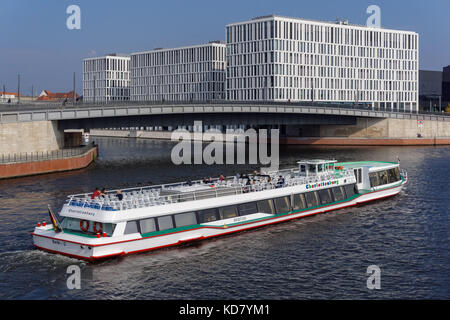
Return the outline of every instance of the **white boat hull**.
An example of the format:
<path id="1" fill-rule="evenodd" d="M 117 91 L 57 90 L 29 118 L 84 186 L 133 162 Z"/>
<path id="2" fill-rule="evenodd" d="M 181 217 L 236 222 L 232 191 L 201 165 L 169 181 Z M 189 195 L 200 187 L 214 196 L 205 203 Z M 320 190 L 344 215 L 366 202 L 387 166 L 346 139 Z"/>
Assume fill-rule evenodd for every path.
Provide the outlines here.
<path id="1" fill-rule="evenodd" d="M 406 182 L 402 184 L 362 194 L 357 197 L 347 201 L 328 205 L 313 209 L 279 216 L 259 213 L 243 217 L 238 217 L 222 221 L 220 225 L 214 225 L 214 223 L 202 224 L 197 228 L 185 231 L 181 231 L 144 238 L 139 234 L 133 234 L 121 237 L 90 238 L 72 235 L 64 232 L 56 233 L 50 226 L 42 227 L 36 227 L 32 234 L 35 247 L 39 249 L 80 259 L 91 261 L 152 250 L 210 238 L 291 220 L 348 207 L 397 195 Z"/>

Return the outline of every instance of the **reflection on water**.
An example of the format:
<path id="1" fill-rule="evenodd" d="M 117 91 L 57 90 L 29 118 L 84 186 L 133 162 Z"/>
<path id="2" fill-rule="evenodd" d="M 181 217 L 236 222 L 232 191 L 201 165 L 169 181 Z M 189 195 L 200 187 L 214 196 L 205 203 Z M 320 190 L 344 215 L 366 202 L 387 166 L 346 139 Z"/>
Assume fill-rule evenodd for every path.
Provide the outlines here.
<path id="1" fill-rule="evenodd" d="M 248 172 L 259 169 L 258 165 L 206 165 L 176 166 L 170 162 L 170 152 L 174 142 L 107 138 L 94 138 L 101 148 L 97 163 L 79 171 L 0 181 L 0 298 L 19 299 L 257 299 L 416 298 L 450 298 L 449 215 L 450 202 L 446 188 L 450 176 L 450 147 L 324 147 L 280 146 L 280 168 L 293 167 L 297 160 L 308 158 L 335 158 L 340 161 L 374 160 L 395 161 L 399 157 L 404 168 L 408 171 L 410 182 L 401 194 L 392 199 L 223 237 L 185 246 L 123 257 L 94 264 L 90 264 L 66 257 L 41 252 L 33 249 L 30 233 L 37 221 L 48 220 L 47 203 L 58 210 L 69 194 L 89 192 L 96 187 L 119 188 L 197 179 L 221 174 L 234 175 L 237 171 Z M 381 268 L 381 290 L 371 291 L 366 288 L 366 268 L 373 263 Z M 74 263 L 81 267 L 81 290 L 68 290 L 66 268 Z"/>

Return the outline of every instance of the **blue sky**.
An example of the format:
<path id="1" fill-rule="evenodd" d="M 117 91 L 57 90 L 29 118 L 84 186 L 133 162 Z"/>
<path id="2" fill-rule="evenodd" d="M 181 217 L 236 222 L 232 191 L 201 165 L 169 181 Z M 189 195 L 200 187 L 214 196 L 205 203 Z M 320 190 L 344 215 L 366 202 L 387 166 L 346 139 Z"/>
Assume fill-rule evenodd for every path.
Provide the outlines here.
<path id="1" fill-rule="evenodd" d="M 347 19 L 350 23 L 365 24 L 367 19 L 366 8 L 373 3 L 381 7 L 381 27 L 414 31 L 420 33 L 420 69 L 431 70 L 442 70 L 443 65 L 450 65 L 450 1 L 446 0 L 391 0 L 387 1 L 365 0 L 298 0 L 294 1 L 282 0 L 131 0 L 125 1 L 105 0 L 1 0 L 0 12 L 0 91 L 6 85 L 7 91 L 17 91 L 17 73 L 21 74 L 21 92 L 27 95 L 31 93 L 32 84 L 36 93 L 44 88 L 55 91 L 69 91 L 72 87 L 73 72 L 77 72 L 77 92 L 81 91 L 82 58 L 116 52 L 121 53 L 128 53 L 162 47 L 173 47 L 203 43 L 213 40 L 224 40 L 225 24 L 251 19 L 256 16 L 271 14 L 328 21 L 334 21 L 337 17 Z M 81 30 L 68 30 L 66 26 L 67 17 L 66 8 L 74 3 L 81 8 Z"/>

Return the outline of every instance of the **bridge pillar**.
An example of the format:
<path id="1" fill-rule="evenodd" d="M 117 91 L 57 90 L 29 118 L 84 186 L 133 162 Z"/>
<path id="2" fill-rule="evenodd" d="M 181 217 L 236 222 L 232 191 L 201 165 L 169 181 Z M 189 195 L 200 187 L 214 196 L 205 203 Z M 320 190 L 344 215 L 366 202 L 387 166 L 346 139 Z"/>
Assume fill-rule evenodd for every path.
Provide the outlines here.
<path id="1" fill-rule="evenodd" d="M 57 150 L 64 147 L 64 132 L 59 130 L 58 129 L 57 121 L 32 121 L 28 122 L 0 123 L 0 155 L 17 154 L 21 153 L 42 152 Z"/>

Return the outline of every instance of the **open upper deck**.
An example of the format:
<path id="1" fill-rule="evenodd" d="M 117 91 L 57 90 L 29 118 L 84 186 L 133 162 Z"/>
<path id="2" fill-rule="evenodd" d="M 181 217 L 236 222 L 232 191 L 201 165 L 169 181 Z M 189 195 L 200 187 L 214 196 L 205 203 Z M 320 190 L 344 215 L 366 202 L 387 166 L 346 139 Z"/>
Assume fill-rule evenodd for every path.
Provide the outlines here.
<path id="1" fill-rule="evenodd" d="M 317 166 L 317 170 L 319 170 L 319 166 L 323 164 L 323 170 L 314 175 L 310 170 L 308 175 L 302 174 L 301 167 L 271 172 L 264 174 L 253 174 L 240 176 L 236 175 L 222 179 L 216 178 L 206 182 L 201 181 L 185 182 L 128 189 L 124 189 L 120 192 L 123 196 L 123 200 L 118 200 L 117 196 L 117 190 L 113 190 L 106 193 L 104 197 L 98 197 L 91 199 L 92 193 L 88 193 L 68 196 L 68 204 L 71 206 L 97 209 L 107 211 L 117 211 L 156 206 L 225 196 L 283 188 L 299 185 L 311 184 L 341 178 L 354 176 L 353 170 L 337 169 L 332 166 L 336 161 L 334 160 L 325 161 L 322 163 L 313 161 Z"/>

